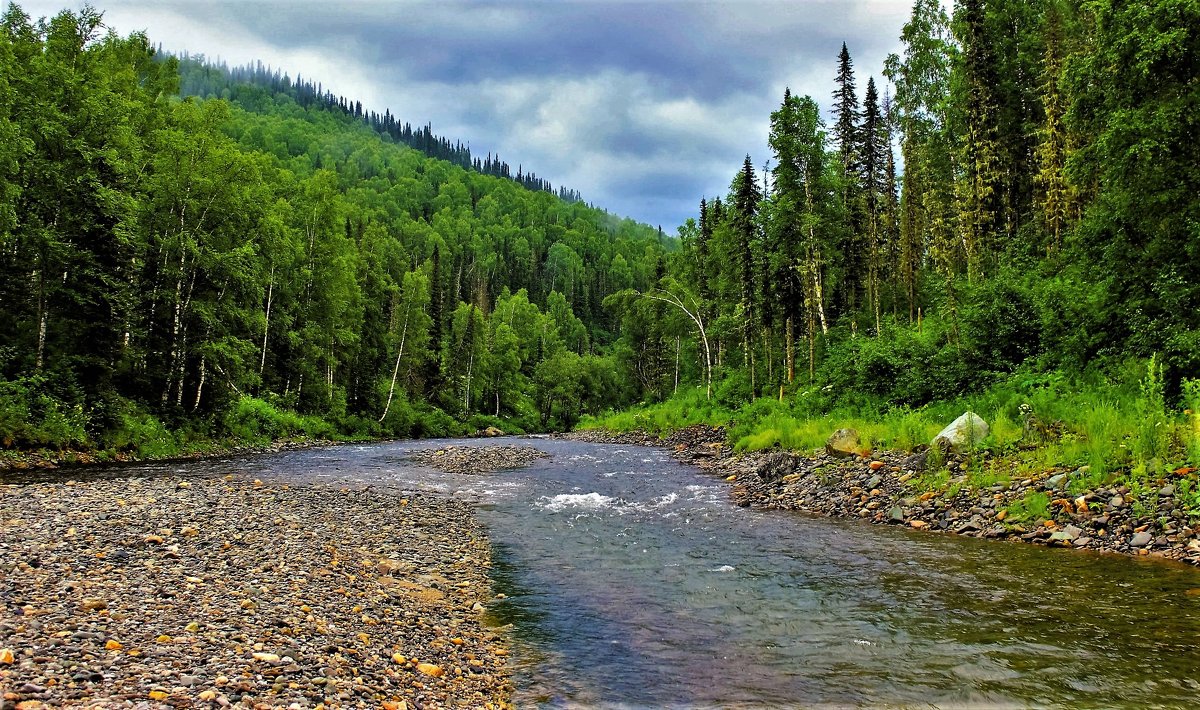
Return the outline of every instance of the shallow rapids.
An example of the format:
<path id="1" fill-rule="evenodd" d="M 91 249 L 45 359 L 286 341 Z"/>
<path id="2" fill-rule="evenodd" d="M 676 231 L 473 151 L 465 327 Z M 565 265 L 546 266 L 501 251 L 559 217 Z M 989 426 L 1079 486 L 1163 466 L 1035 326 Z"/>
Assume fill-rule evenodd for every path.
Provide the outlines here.
<path id="1" fill-rule="evenodd" d="M 1176 564 L 980 540 L 787 513 L 739 509 L 729 502 L 727 484 L 674 461 L 658 450 L 545 439 L 501 441 L 534 445 L 553 455 L 526 468 L 476 476 L 437 472 L 405 460 L 411 450 L 446 445 L 445 441 L 335 447 L 250 460 L 167 465 L 175 474 L 193 470 L 443 493 L 473 501 L 493 543 L 496 591 L 504 595 L 490 606 L 495 623 L 511 626 L 520 707 L 871 706 L 1195 706 L 1200 703 L 1200 570 Z"/>

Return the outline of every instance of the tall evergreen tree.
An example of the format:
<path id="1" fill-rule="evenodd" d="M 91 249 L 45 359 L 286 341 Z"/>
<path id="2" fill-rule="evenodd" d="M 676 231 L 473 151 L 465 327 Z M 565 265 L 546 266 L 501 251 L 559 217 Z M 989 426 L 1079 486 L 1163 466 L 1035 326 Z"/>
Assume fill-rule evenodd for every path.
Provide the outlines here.
<path id="1" fill-rule="evenodd" d="M 1005 188 L 999 139 L 999 105 L 995 89 L 999 81 L 998 63 L 985 12 L 985 0 L 960 0 L 955 20 L 963 47 L 960 68 L 962 84 L 966 93 L 964 112 L 966 134 L 963 146 L 963 172 L 959 188 L 962 215 L 961 237 L 966 253 L 968 278 L 977 279 L 986 273 L 996 255 L 997 240 L 1004 231 L 1003 199 Z"/>
<path id="2" fill-rule="evenodd" d="M 746 367 L 752 371 L 751 331 L 758 319 L 755 312 L 756 282 L 755 256 L 758 237 L 758 212 L 762 194 L 759 188 L 754 168 L 749 155 L 746 155 L 742 169 L 734 180 L 734 200 L 732 212 L 732 224 L 736 246 L 738 289 L 740 296 L 739 307 L 742 324 L 743 355 Z"/>
<path id="3" fill-rule="evenodd" d="M 839 280 L 837 306 L 850 320 L 852 330 L 856 327 L 856 319 L 868 261 L 864 237 L 865 225 L 860 178 L 862 162 L 859 125 L 861 117 L 852 61 L 846 44 L 843 42 L 838 58 L 838 67 L 835 79 L 832 138 L 837 147 L 842 176 L 841 195 L 843 210 L 849 219 L 838 247 L 841 276 Z"/>
<path id="4" fill-rule="evenodd" d="M 886 249 L 884 215 L 888 188 L 886 177 L 887 156 L 890 150 L 887 140 L 885 118 L 881 112 L 878 95 L 873 76 L 868 81 L 864 101 L 859 137 L 860 172 L 859 177 L 863 202 L 868 270 L 867 293 L 873 315 L 877 335 L 881 326 L 881 287 Z"/>

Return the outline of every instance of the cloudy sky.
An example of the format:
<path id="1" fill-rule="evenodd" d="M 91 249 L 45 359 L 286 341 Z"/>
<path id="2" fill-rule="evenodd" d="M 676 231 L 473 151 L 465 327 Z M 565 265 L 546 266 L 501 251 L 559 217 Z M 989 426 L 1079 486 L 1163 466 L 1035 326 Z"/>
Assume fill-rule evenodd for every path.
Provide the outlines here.
<path id="1" fill-rule="evenodd" d="M 723 195 L 747 152 L 759 167 L 769 156 L 766 145 L 769 113 L 780 103 L 785 85 L 829 108 L 839 46 L 845 40 L 854 59 L 860 94 L 870 74 L 878 78 L 885 55 L 899 49 L 898 35 L 911 7 L 911 0 L 670 1 L 410 2 L 400 1 L 220 0 L 92 0 L 109 26 L 124 34 L 141 29 L 167 50 L 202 54 L 236 64 L 257 60 L 308 78 L 380 112 L 386 108 L 416 126 L 431 122 L 436 133 L 469 143 L 475 153 L 497 152 L 515 168 L 520 164 L 554 183 L 578 189 L 587 201 L 670 231 L 695 212 L 701 196 Z M 16 0 L 34 18 L 81 6 L 79 0 Z"/>

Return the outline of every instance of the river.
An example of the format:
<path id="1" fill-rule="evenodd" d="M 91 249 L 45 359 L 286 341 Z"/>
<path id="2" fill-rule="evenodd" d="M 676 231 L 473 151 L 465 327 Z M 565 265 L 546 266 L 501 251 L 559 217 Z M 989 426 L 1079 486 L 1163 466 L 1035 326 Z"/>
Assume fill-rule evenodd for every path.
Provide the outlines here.
<path id="1" fill-rule="evenodd" d="M 538 446 L 553 456 L 530 467 L 481 477 L 439 473 L 405 461 L 411 449 L 482 442 L 425 441 L 309 450 L 253 459 L 140 467 L 182 474 L 240 472 L 258 477 L 441 492 L 473 501 L 493 543 L 495 590 L 505 596 L 490 608 L 496 625 L 510 625 L 520 707 L 766 707 L 822 705 L 936 707 L 1080 706 L 1089 707 L 1198 706 L 1200 696 L 1200 571 L 1183 565 L 941 535 L 791 513 L 748 510 L 730 504 L 727 484 L 652 449 L 542 439 L 498 441 Z"/>

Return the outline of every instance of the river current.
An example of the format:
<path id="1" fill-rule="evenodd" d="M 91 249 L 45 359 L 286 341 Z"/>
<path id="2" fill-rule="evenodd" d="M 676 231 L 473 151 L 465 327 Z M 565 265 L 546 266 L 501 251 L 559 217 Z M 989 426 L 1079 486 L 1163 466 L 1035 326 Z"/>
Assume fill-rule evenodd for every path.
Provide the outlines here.
<path id="1" fill-rule="evenodd" d="M 300 451 L 255 459 L 139 467 L 174 472 L 242 473 L 260 477 L 438 492 L 472 500 L 494 546 L 493 578 L 501 595 L 489 612 L 513 643 L 519 707 L 797 707 L 830 706 L 907 707 L 1194 707 L 1200 704 L 1200 571 L 1182 565 L 932 534 L 800 514 L 739 509 L 728 500 L 728 484 L 675 461 L 660 450 L 545 439 L 486 441 L 538 446 L 552 455 L 528 468 L 478 477 L 441 473 L 405 461 L 412 449 L 482 443 L 478 440 L 406 442 Z"/>

